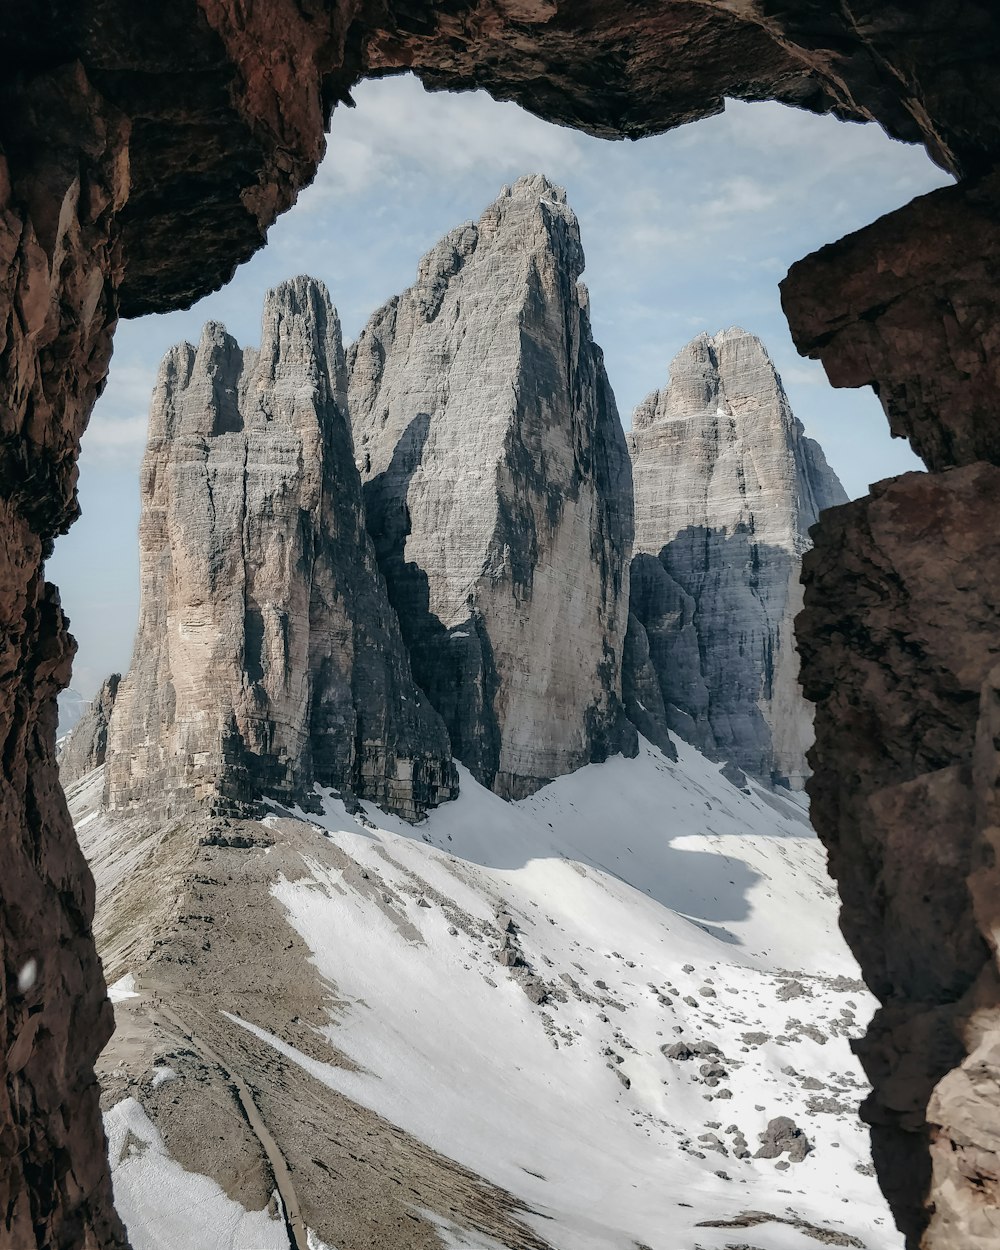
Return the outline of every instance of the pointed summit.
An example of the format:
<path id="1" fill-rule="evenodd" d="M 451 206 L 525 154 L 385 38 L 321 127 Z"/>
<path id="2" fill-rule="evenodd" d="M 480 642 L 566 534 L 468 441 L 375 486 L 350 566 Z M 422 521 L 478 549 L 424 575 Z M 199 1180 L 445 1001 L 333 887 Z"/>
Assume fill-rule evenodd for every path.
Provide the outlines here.
<path id="1" fill-rule="evenodd" d="M 577 221 L 562 190 L 538 174 L 506 187 L 477 222 L 451 232 L 421 260 L 415 285 L 377 311 L 350 352 L 350 408 L 370 530 L 412 657 L 415 676 L 447 724 L 455 754 L 478 778 L 504 796 L 526 796 L 548 780 L 636 743 L 620 705 L 620 667 L 625 628 L 623 586 L 632 540 L 631 485 L 626 444 L 599 349 L 592 340 L 584 291 L 578 282 L 584 261 Z"/>
<path id="2" fill-rule="evenodd" d="M 631 610 L 637 627 L 646 631 L 650 661 L 660 681 L 667 725 L 705 750 L 759 776 L 799 789 L 808 773 L 804 756 L 811 739 L 811 715 L 799 691 L 792 622 L 803 600 L 798 580 L 802 553 L 810 546 L 808 532 L 821 510 L 846 501 L 846 495 L 820 449 L 793 414 L 779 376 L 761 340 L 735 326 L 713 336 L 701 334 L 679 352 L 671 364 L 669 385 L 648 397 L 636 410 L 629 440 L 635 485 L 636 542 L 631 575 Z"/>
<path id="3" fill-rule="evenodd" d="M 306 803 L 314 783 L 352 792 L 412 819 L 455 792 L 455 779 L 443 725 L 412 681 L 407 658 L 364 525 L 360 485 L 345 408 L 345 363 L 338 318 L 323 284 L 302 276 L 269 291 L 264 304 L 260 350 L 242 350 L 219 324 L 206 325 L 197 350 L 185 345 L 167 352 L 155 390 L 142 481 L 140 621 L 131 668 L 121 685 L 111 720 L 106 798 L 113 810 L 149 803 L 166 812 L 203 801 L 210 807 L 237 811 L 263 796 Z"/>

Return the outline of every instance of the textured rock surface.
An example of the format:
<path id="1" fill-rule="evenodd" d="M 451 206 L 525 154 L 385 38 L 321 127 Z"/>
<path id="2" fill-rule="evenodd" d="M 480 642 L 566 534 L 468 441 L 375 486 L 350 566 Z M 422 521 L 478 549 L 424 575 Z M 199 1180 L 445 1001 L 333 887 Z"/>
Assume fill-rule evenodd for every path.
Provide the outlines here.
<path id="1" fill-rule="evenodd" d="M 937 470 L 978 460 L 1000 462 L 1000 427 L 994 417 L 1000 405 L 1000 328 L 995 313 L 995 292 L 1000 281 L 1000 176 L 1000 172 L 978 182 L 947 187 L 922 197 L 793 266 L 782 286 L 783 304 L 800 352 L 821 360 L 834 386 L 875 386 L 894 434 L 908 439 L 929 468 Z"/>
<path id="2" fill-rule="evenodd" d="M 481 780 L 506 797 L 523 797 L 554 777 L 623 749 L 635 753 L 635 735 L 621 709 L 620 665 L 627 616 L 624 581 L 632 540 L 631 483 L 625 442 L 600 352 L 590 336 L 578 225 L 562 191 L 540 176 L 529 176 L 504 191 L 478 222 L 450 232 L 421 262 L 417 284 L 376 312 L 350 353 L 350 409 L 371 534 L 411 652 L 415 677 L 445 719 L 456 756 Z"/>
<path id="3" fill-rule="evenodd" d="M 627 625 L 622 662 L 623 704 L 630 721 L 645 738 L 656 745 L 669 759 L 676 759 L 677 753 L 669 734 L 667 714 L 657 673 L 651 657 L 650 642 L 645 627 L 630 609 Z"/>
<path id="4" fill-rule="evenodd" d="M 998 41 L 992 9 L 984 2 L 965 4 L 959 22 L 936 0 L 886 8 L 875 0 L 845 5 L 799 1 L 777 7 L 762 0 L 675 0 L 647 8 L 573 4 L 568 0 L 492 0 L 459 5 L 274 0 L 266 6 L 236 5 L 230 0 L 180 0 L 166 13 L 139 15 L 122 0 L 85 0 L 68 7 L 53 0 L 12 0 L 0 17 L 0 43 L 12 69 L 79 62 L 110 103 L 135 122 L 130 144 L 131 190 L 122 222 L 126 269 L 122 304 L 129 314 L 178 306 L 221 284 L 263 241 L 268 222 L 288 205 L 322 156 L 329 113 L 360 77 L 409 67 L 432 87 L 485 87 L 553 120 L 608 136 L 638 137 L 719 112 L 725 98 L 774 99 L 859 120 L 876 119 L 895 137 L 924 142 L 939 162 L 964 173 L 981 173 L 1000 144 Z M 180 230 L 191 246 L 172 246 Z"/>
<path id="5" fill-rule="evenodd" d="M 915 1243 L 929 1217 L 926 1245 L 984 1247 L 995 1241 L 999 1183 L 996 1088 L 1000 1078 L 1000 1021 L 995 941 L 1000 921 L 996 872 L 998 745 L 996 671 L 1000 650 L 996 611 L 1000 598 L 1000 544 L 992 521 L 1000 488 L 1000 467 L 977 464 L 938 475 L 912 474 L 875 486 L 871 496 L 829 513 L 817 532 L 817 547 L 805 557 L 806 606 L 798 627 L 806 694 L 817 703 L 811 810 L 842 891 L 842 928 L 853 949 L 864 954 L 866 979 L 883 1003 L 858 1049 L 875 1089 L 862 1112 L 872 1125 L 875 1160 L 898 1221 Z"/>
<path id="6" fill-rule="evenodd" d="M 800 562 L 819 512 L 847 498 L 817 445 L 793 415 L 780 380 L 760 340 L 736 327 L 712 337 L 700 335 L 672 361 L 669 385 L 638 406 L 629 440 L 634 475 L 636 534 L 630 611 L 646 631 L 652 666 L 658 676 L 668 725 L 716 757 L 730 760 L 755 775 L 800 789 L 806 776 L 805 753 L 811 738 L 811 715 L 799 691 L 792 622 L 801 603 Z"/>
<path id="7" fill-rule="evenodd" d="M 961 175 L 982 176 L 1000 156 L 1000 35 L 994 6 L 981 0 L 955 7 L 931 0 L 908 4 L 677 0 L 643 8 L 551 0 L 505 0 L 468 6 L 276 0 L 266 6 L 195 0 L 141 9 L 120 0 L 82 0 L 72 5 L 13 0 L 0 10 L 0 546 L 7 572 L 0 597 L 0 735 L 6 747 L 0 768 L 0 926 L 7 988 L 47 934 L 38 992 L 51 1044 L 28 1065 L 8 1075 L 0 1096 L 2 1232 L 14 1244 L 116 1244 L 90 1069 L 110 1022 L 89 930 L 89 885 L 55 780 L 53 699 L 66 680 L 70 641 L 40 564 L 51 540 L 73 518 L 76 442 L 104 377 L 118 293 L 126 313 L 175 308 L 216 287 L 262 242 L 267 225 L 311 176 L 323 147 L 323 121 L 361 75 L 412 66 L 432 86 L 482 85 L 549 118 L 607 134 L 637 136 L 719 111 L 723 97 L 780 99 L 846 117 L 876 119 L 897 137 L 922 141 L 939 162 Z M 919 345 L 940 342 L 941 312 L 953 295 L 947 257 L 940 269 L 939 299 L 907 325 L 911 361 L 932 360 L 939 387 L 959 393 L 970 369 Z M 968 341 L 984 345 L 996 321 L 994 281 L 957 293 L 986 310 Z M 28 1015 L 4 987 L 2 1044 L 8 1054 Z M 931 405 L 923 445 L 954 443 L 949 412 Z M 882 239 L 863 261 L 874 290 L 893 281 L 879 254 L 891 244 Z M 920 233 L 905 264 L 915 265 L 939 241 Z M 879 363 L 878 386 L 899 384 L 891 351 Z M 994 416 L 974 413 L 976 445 L 989 441 Z M 934 539 L 914 518 L 914 542 Z M 963 240 L 950 232 L 948 245 L 964 256 Z M 915 1185 L 910 1202 L 919 1207 L 925 1192 Z"/>
<path id="8" fill-rule="evenodd" d="M 65 788 L 93 769 L 105 764 L 110 720 L 121 678 L 119 674 L 113 674 L 105 680 L 97 694 L 62 744 L 59 755 L 59 780 Z"/>
<path id="9" fill-rule="evenodd" d="M 141 610 L 133 663 L 120 689 L 111 728 L 106 802 L 114 810 L 140 803 L 162 810 L 197 801 L 237 807 L 263 794 L 304 801 L 314 783 L 349 791 L 413 819 L 454 793 L 456 782 L 442 723 L 415 685 L 364 525 L 360 487 L 346 414 L 344 360 L 339 323 L 323 284 L 301 277 L 272 290 L 265 302 L 260 350 L 242 350 L 219 324 L 207 324 L 197 349 L 186 343 L 170 350 L 162 365 L 151 409 L 150 440 L 142 471 L 143 512 L 140 526 Z"/>

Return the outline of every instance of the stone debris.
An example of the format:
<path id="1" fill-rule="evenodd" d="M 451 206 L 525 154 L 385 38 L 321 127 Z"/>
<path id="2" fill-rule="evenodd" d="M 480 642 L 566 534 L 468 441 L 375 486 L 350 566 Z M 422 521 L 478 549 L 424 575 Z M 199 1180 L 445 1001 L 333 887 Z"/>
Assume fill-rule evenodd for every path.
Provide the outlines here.
<path id="1" fill-rule="evenodd" d="M 758 1137 L 761 1144 L 754 1157 L 764 1159 L 775 1159 L 787 1152 L 790 1162 L 801 1162 L 812 1148 L 808 1138 L 789 1117 L 781 1116 L 770 1120 L 766 1128 Z"/>

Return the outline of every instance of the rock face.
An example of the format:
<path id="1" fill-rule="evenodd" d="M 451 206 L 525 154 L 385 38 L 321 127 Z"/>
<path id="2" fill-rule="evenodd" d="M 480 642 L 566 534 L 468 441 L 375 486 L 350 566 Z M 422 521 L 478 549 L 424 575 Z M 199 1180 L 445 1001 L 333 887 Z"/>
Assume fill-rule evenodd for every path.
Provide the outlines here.
<path id="1" fill-rule="evenodd" d="M 895 434 L 906 435 L 932 472 L 875 484 L 869 496 L 823 518 L 815 552 L 805 558 L 806 608 L 797 625 L 806 694 L 817 703 L 810 810 L 843 897 L 842 927 L 882 1005 L 859 1051 L 875 1090 L 865 1106 L 880 1180 L 911 1246 L 983 1250 L 995 1241 L 1000 1194 L 1000 1135 L 994 1092 L 1000 1073 L 1000 980 L 996 968 L 996 627 L 996 537 L 990 520 L 1000 488 L 996 410 L 1000 389 L 995 288 L 1000 269 L 1000 182 L 995 175 L 928 194 L 795 265 L 782 285 L 782 301 L 801 352 L 821 359 L 835 386 L 875 385 Z"/>
<path id="2" fill-rule="evenodd" d="M 629 720 L 643 736 L 660 748 L 664 755 L 673 760 L 677 759 L 677 750 L 670 737 L 667 714 L 658 675 L 652 660 L 647 631 L 631 609 L 628 618 L 622 665 L 623 701 Z M 636 578 L 636 563 L 633 559 L 632 576 Z"/>
<path id="3" fill-rule="evenodd" d="M 1000 403 L 1000 328 L 993 316 L 993 291 L 1000 280 L 1000 171 L 973 183 L 947 187 L 929 193 L 794 265 L 781 285 L 782 301 L 799 351 L 821 360 L 833 385 L 847 387 L 875 385 L 894 435 L 907 438 L 928 467 L 935 471 L 980 460 L 1000 463 L 1000 439 L 995 414 Z M 878 257 L 878 281 L 872 273 L 872 257 Z"/>
<path id="4" fill-rule="evenodd" d="M 631 579 L 631 613 L 645 632 L 650 661 L 659 681 L 667 725 L 713 756 L 729 760 L 752 774 L 798 790 L 807 776 L 805 752 L 811 740 L 811 714 L 799 691 L 792 622 L 801 603 L 800 562 L 820 510 L 846 501 L 846 495 L 818 447 L 793 415 L 779 377 L 760 339 L 736 327 L 711 337 L 702 333 L 672 361 L 669 385 L 649 397 L 635 412 L 629 441 L 634 473 L 636 537 Z M 630 669 L 625 676 L 628 691 L 637 680 Z"/>
<path id="5" fill-rule="evenodd" d="M 1000 469 L 980 462 L 942 474 L 911 474 L 876 485 L 869 496 L 828 514 L 818 532 L 817 545 L 805 558 L 806 606 L 798 625 L 806 694 L 817 703 L 812 810 L 842 892 L 842 928 L 853 949 L 864 952 L 866 979 L 883 1004 L 857 1049 L 875 1089 L 862 1110 L 872 1129 L 874 1159 L 897 1220 L 916 1242 L 927 1219 L 918 1198 L 929 1191 L 936 1195 L 927 1244 L 984 1248 L 995 1238 L 995 1210 L 1000 1201 L 1000 1172 L 995 1148 L 1000 1127 L 995 1091 L 1000 1078 L 1000 990 L 995 945 L 1000 913 L 997 873 L 998 668 L 997 604 L 1000 600 L 1000 546 L 991 518 L 1000 492 Z M 945 559 L 919 540 L 932 529 Z"/>
<path id="6" fill-rule="evenodd" d="M 273 3 L 248 5 L 219 0 L 122 10 L 117 0 L 83 0 L 69 7 L 46 1 L 0 9 L 0 532 L 0 737 L 6 746 L 0 766 L 0 943 L 6 976 L 0 991 L 0 1051 L 17 1056 L 0 1089 L 0 1202 L 4 1235 L 16 1247 L 79 1243 L 107 1248 L 121 1243 L 101 1141 L 93 1061 L 112 1025 L 90 930 L 92 887 L 69 822 L 56 774 L 54 699 L 68 680 L 73 643 L 42 565 L 54 539 L 76 516 L 74 468 L 80 435 L 105 377 L 116 316 L 182 307 L 221 284 L 263 242 L 268 225 L 315 173 L 331 108 L 365 75 L 411 69 L 432 87 L 485 88 L 552 120 L 612 136 L 648 134 L 721 111 L 725 97 L 775 99 L 857 120 L 876 119 L 892 136 L 922 143 L 939 163 L 965 179 L 954 202 L 978 190 L 985 205 L 973 240 L 951 214 L 939 230 L 899 215 L 887 233 L 853 240 L 854 256 L 822 251 L 800 270 L 804 296 L 823 267 L 819 337 L 805 302 L 785 298 L 790 320 L 814 353 L 855 322 L 856 342 L 878 331 L 869 367 L 835 374 L 911 399 L 920 378 L 920 445 L 956 464 L 997 460 L 994 407 L 984 402 L 997 353 L 996 279 L 976 259 L 998 256 L 998 196 L 988 175 L 1000 159 L 1000 42 L 994 5 L 976 0 L 959 8 L 932 0 L 888 7 L 878 3 L 666 3 L 644 7 L 531 0 L 461 6 Z M 902 1203 L 914 1228 L 945 1195 L 914 1172 Z M 948 1196 L 951 1209 L 987 1220 L 999 1203 L 964 1183 Z M 910 542 L 932 550 L 937 536 L 934 518 L 911 515 Z M 28 960 L 42 955 L 31 999 L 10 990 Z M 838 266 L 858 277 L 854 298 L 839 303 Z M 852 878 L 858 907 L 882 886 Z M 824 753 L 814 765 L 835 778 L 839 761 Z M 884 826 L 887 861 L 906 873 Z M 908 1061 L 906 1039 L 888 1069 L 901 1071 Z M 956 1244 L 934 1233 L 928 1250 Z"/>
<path id="7" fill-rule="evenodd" d="M 112 715 L 106 799 L 111 810 L 147 802 L 160 809 L 197 802 L 238 808 L 263 794 L 305 802 L 314 783 L 369 798 L 411 819 L 454 793 L 456 782 L 442 723 L 415 685 L 367 534 L 345 405 L 345 370 L 339 323 L 323 284 L 301 277 L 272 290 L 265 302 L 260 350 L 242 350 L 219 324 L 207 324 L 197 349 L 186 343 L 171 350 L 163 362 L 152 403 L 149 444 L 142 470 L 143 509 L 140 530 L 141 606 L 135 653 Z"/>
<path id="8" fill-rule="evenodd" d="M 350 353 L 350 408 L 370 530 L 410 650 L 415 677 L 446 722 L 455 754 L 482 781 L 506 797 L 523 797 L 554 777 L 623 749 L 634 754 L 637 739 L 620 706 L 620 666 L 626 623 L 624 580 L 632 542 L 631 487 L 627 449 L 601 354 L 590 336 L 578 225 L 562 190 L 533 175 L 504 190 L 479 221 L 451 232 L 421 261 L 417 284 L 376 312 Z"/>
<path id="9" fill-rule="evenodd" d="M 44 563 L 54 540 L 78 515 L 75 466 L 81 434 L 106 375 L 116 312 L 116 284 L 122 273 L 116 219 L 128 196 L 128 120 L 94 89 L 78 62 L 63 59 L 14 88 L 7 30 L 0 32 L 4 98 L 0 122 L 0 742 L 0 1056 L 0 1245 L 12 1248 L 90 1246 L 111 1250 L 127 1243 L 113 1204 L 93 1063 L 114 1028 L 92 932 L 94 885 L 73 831 L 56 767 L 56 695 L 68 684 L 74 647 L 55 587 L 45 580 Z M 24 15 L 6 12 L 0 25 L 20 24 Z"/>
<path id="10" fill-rule="evenodd" d="M 62 746 L 59 758 L 59 774 L 61 783 L 67 787 L 91 770 L 104 764 L 106 759 L 110 720 L 121 678 L 119 674 L 113 674 L 105 680 L 97 695 L 84 712 Z"/>
<path id="11" fill-rule="evenodd" d="M 81 719 L 87 709 L 88 703 L 77 691 L 70 687 L 60 692 L 57 702 L 58 712 L 57 734 L 60 739 L 67 736 Z"/>

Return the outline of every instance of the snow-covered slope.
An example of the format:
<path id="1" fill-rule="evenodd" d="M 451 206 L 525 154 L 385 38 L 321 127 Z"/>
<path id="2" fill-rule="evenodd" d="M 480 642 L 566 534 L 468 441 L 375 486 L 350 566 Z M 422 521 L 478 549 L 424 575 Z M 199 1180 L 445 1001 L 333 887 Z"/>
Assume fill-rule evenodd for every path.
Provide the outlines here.
<path id="1" fill-rule="evenodd" d="M 95 808 L 98 773 L 70 794 L 99 886 L 99 924 L 113 977 L 133 977 L 121 987 L 118 1030 L 104 1066 L 117 1197 L 137 1250 L 208 1245 L 244 1250 L 272 1244 L 352 1250 L 367 1246 L 551 1246 L 566 1250 L 715 1250 L 741 1243 L 767 1250 L 835 1244 L 887 1250 L 900 1244 L 869 1171 L 866 1137 L 854 1114 L 864 1085 L 847 1043 L 873 1006 L 836 929 L 836 907 L 819 847 L 797 803 L 751 787 L 739 791 L 693 749 L 680 743 L 677 764 L 644 744 L 638 758 L 591 766 L 508 805 L 463 773 L 461 797 L 414 828 L 367 805 L 353 816 L 330 794 L 321 817 L 283 811 L 208 834 L 112 825 Z M 343 1171 L 339 1146 L 360 1116 L 367 1135 L 402 1130 L 415 1153 L 388 1191 L 408 1216 L 390 1236 L 356 1197 L 361 1173 Z M 213 1067 L 242 1082 L 278 1154 L 250 1187 L 196 1135 L 213 1133 L 220 1103 L 209 1076 Z M 188 1191 L 215 1213 L 211 1239 L 158 1237 L 163 1196 L 186 1208 Z M 770 1120 L 791 1117 L 813 1147 L 801 1162 L 801 1139 L 776 1158 L 753 1158 Z M 271 1176 L 285 1201 L 264 1211 Z M 285 1109 L 307 1097 L 309 1108 L 286 1125 Z M 285 978 L 280 997 L 264 990 L 276 976 Z M 480 1198 L 497 1195 L 485 1215 Z"/>

